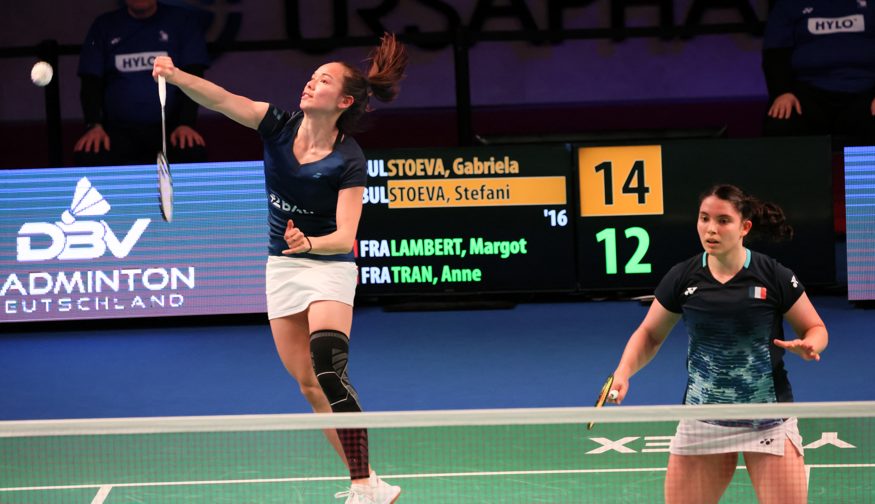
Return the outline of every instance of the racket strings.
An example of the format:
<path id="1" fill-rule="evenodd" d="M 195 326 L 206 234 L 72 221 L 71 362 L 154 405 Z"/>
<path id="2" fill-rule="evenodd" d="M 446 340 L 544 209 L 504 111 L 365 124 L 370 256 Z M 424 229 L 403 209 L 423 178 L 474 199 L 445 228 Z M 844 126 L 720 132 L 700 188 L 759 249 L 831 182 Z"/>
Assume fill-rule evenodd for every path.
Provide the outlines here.
<path id="1" fill-rule="evenodd" d="M 604 383 L 597 399 L 593 407 L 599 408 L 603 406 L 607 399 L 610 393 L 613 382 L 613 374 L 610 374 Z M 587 425 L 587 429 L 591 430 L 596 422 L 591 421 Z"/>

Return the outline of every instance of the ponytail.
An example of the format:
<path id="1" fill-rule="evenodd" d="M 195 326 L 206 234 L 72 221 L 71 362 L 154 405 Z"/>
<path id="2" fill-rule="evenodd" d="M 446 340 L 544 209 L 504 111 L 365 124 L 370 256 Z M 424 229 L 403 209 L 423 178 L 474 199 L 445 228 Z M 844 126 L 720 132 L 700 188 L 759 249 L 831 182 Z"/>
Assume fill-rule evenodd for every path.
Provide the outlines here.
<path id="1" fill-rule="evenodd" d="M 369 59 L 371 63 L 367 76 L 368 83 L 374 96 L 382 102 L 390 102 L 395 99 L 399 91 L 399 83 L 403 76 L 408 63 L 408 57 L 405 47 L 396 40 L 395 36 L 387 33 L 381 39 L 381 44 L 371 52 Z"/>
<path id="2" fill-rule="evenodd" d="M 343 87 L 343 93 L 353 97 L 354 103 L 338 118 L 338 127 L 342 132 L 351 133 L 358 131 L 358 122 L 365 113 L 372 110 L 369 106 L 369 97 L 373 96 L 383 102 L 390 102 L 398 95 L 400 82 L 403 78 L 408 62 L 408 56 L 405 46 L 398 42 L 394 34 L 385 33 L 381 39 L 379 46 L 373 49 L 367 60 L 370 64 L 366 74 L 357 68 L 347 63 L 340 63 L 347 69 Z"/>
<path id="3" fill-rule="evenodd" d="M 763 236 L 772 241 L 777 242 L 793 239 L 794 234 L 794 230 L 787 222 L 783 209 L 775 203 L 769 202 L 764 202 L 753 198 L 755 202 L 753 205 L 753 215 L 751 220 L 754 224 L 752 229 L 760 231 L 756 235 Z"/>

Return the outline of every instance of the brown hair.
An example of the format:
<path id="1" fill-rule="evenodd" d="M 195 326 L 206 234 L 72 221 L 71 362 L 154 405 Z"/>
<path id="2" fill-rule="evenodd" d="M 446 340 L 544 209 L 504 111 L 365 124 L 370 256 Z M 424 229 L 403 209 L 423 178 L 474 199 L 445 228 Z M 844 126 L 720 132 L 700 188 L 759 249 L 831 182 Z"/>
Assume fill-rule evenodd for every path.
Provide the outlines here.
<path id="1" fill-rule="evenodd" d="M 750 220 L 753 224 L 750 235 L 763 237 L 775 242 L 792 239 L 793 235 L 793 229 L 786 221 L 785 214 L 781 207 L 774 203 L 762 201 L 755 197 L 747 194 L 737 186 L 726 184 L 720 184 L 712 187 L 700 196 L 699 205 L 707 197 L 712 196 L 730 202 L 739 213 L 743 220 Z"/>
<path id="2" fill-rule="evenodd" d="M 343 86 L 343 93 L 353 97 L 354 102 L 347 110 L 343 112 L 338 120 L 337 125 L 340 130 L 347 133 L 352 133 L 358 131 L 358 123 L 362 116 L 371 109 L 368 104 L 371 95 L 383 102 L 390 102 L 396 97 L 399 91 L 399 83 L 403 76 L 408 63 L 408 57 L 405 46 L 397 41 L 394 34 L 386 33 L 381 37 L 379 46 L 373 49 L 366 61 L 370 63 L 366 76 L 361 70 L 345 62 L 340 62 L 346 69 L 346 73 Z"/>

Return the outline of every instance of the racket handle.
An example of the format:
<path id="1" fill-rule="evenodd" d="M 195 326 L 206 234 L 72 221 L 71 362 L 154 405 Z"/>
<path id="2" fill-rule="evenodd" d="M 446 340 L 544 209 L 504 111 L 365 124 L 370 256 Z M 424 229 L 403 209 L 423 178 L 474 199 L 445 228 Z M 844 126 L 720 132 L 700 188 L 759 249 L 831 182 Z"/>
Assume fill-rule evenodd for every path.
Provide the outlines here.
<path id="1" fill-rule="evenodd" d="M 166 103 L 166 79 L 162 76 L 158 76 L 158 90 L 160 103 L 163 108 Z"/>

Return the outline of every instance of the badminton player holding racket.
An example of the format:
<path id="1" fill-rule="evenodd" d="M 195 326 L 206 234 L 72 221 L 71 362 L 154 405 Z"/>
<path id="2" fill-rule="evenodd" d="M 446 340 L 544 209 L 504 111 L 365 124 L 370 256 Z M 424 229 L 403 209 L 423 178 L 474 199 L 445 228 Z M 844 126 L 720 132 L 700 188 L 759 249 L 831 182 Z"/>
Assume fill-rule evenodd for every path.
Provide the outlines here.
<path id="1" fill-rule="evenodd" d="M 231 93 L 210 82 L 176 68 L 169 57 L 158 57 L 154 63 L 153 77 L 162 76 L 202 106 L 218 111 L 239 123 L 257 130 L 264 141 L 264 158 L 269 220 L 269 255 L 266 268 L 267 309 L 278 355 L 316 412 L 361 412 L 357 395 L 347 376 L 347 360 L 357 272 L 352 251 L 362 208 L 362 197 L 366 179 L 366 161 L 358 144 L 349 135 L 367 109 L 370 96 L 386 102 L 395 98 L 408 61 L 405 48 L 387 33 L 370 55 L 370 66 L 366 74 L 348 63 L 331 62 L 318 67 L 300 93 L 299 111 L 289 113 L 272 104 L 254 101 Z M 348 465 L 352 482 L 345 502 L 359 504 L 396 502 L 401 488 L 385 483 L 369 470 L 367 432 L 363 429 L 340 429 L 325 434 Z"/>
<path id="2" fill-rule="evenodd" d="M 806 360 L 818 361 L 829 340 L 826 328 L 794 274 L 772 258 L 745 248 L 744 241 L 754 232 L 779 239 L 792 237 L 792 229 L 785 221 L 783 211 L 774 204 L 762 202 L 731 185 L 719 185 L 706 192 L 700 200 L 697 229 L 704 252 L 674 266 L 658 284 L 654 301 L 640 326 L 633 332 L 614 374 L 613 389 L 618 390 L 618 404 L 630 391 L 629 379 L 652 359 L 677 321 L 683 317 L 689 335 L 688 378 L 684 404 L 768 403 L 793 401 L 792 392 L 782 361 L 786 349 Z M 785 419 L 723 422 L 681 421 L 672 442 L 665 484 L 665 501 L 670 504 L 716 504 L 730 483 L 737 464 L 738 453 L 742 453 L 759 503 L 800 504 L 807 502 L 807 488 L 801 441 L 795 418 Z M 787 321 L 799 339 L 784 340 L 781 317 Z"/>

